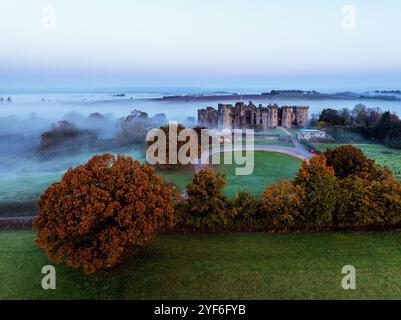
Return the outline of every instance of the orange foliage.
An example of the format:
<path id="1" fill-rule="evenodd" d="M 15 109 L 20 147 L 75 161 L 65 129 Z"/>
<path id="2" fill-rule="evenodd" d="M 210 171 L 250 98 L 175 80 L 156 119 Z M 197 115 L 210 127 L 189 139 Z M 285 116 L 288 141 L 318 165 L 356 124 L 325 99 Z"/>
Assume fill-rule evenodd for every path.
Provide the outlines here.
<path id="1" fill-rule="evenodd" d="M 334 169 L 327 165 L 327 161 L 325 156 L 321 155 L 316 155 L 312 158 L 304 161 L 298 173 L 297 180 L 300 181 L 307 182 L 315 176 L 326 175 L 334 177 Z"/>
<path id="2" fill-rule="evenodd" d="M 92 273 L 99 269 L 108 269 L 119 263 L 123 258 L 132 253 L 140 246 L 152 239 L 155 233 L 172 224 L 175 193 L 173 188 L 165 183 L 161 177 L 155 173 L 154 168 L 147 165 L 143 165 L 129 157 L 106 154 L 94 157 L 85 164 L 67 171 L 60 182 L 54 183 L 44 192 L 38 204 L 40 211 L 33 223 L 34 228 L 37 232 L 36 244 L 45 249 L 47 254 L 52 260 L 58 262 L 65 260 L 68 265 L 74 268 L 82 268 L 85 273 Z"/>
<path id="3" fill-rule="evenodd" d="M 261 212 L 266 218 L 269 224 L 273 226 L 292 226 L 302 220 L 302 204 L 303 190 L 300 186 L 294 185 L 290 180 L 285 180 L 269 185 L 261 195 L 261 201 L 260 208 Z"/>

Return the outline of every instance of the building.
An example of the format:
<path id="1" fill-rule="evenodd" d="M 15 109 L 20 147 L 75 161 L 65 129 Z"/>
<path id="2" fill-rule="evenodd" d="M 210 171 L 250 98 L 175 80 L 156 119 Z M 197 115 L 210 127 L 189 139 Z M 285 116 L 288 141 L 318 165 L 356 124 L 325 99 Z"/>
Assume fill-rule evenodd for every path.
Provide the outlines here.
<path id="1" fill-rule="evenodd" d="M 306 140 L 308 141 L 314 139 L 324 139 L 327 137 L 326 132 L 320 130 L 310 129 L 300 129 L 297 135 L 298 140 Z"/>
<path id="2" fill-rule="evenodd" d="M 260 104 L 258 107 L 250 101 L 248 105 L 243 102 L 238 102 L 234 105 L 230 104 L 219 104 L 217 109 L 210 107 L 198 110 L 198 125 L 215 129 L 265 129 L 281 126 L 289 128 L 302 128 L 307 125 L 308 117 L 308 106 L 284 106 L 280 107 L 276 104 L 264 106 Z"/>

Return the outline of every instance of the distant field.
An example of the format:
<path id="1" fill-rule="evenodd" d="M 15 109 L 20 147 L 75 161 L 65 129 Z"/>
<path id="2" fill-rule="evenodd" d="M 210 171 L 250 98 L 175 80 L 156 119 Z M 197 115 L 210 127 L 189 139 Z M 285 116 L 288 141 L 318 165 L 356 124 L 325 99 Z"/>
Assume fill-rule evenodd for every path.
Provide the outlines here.
<path id="1" fill-rule="evenodd" d="M 129 259 L 113 270 L 89 276 L 61 265 L 56 265 L 57 289 L 45 291 L 41 287 L 41 269 L 44 265 L 51 264 L 42 251 L 33 244 L 35 236 L 32 231 L 18 231 L 10 232 L 0 231 L 0 300 L 9 299 L 401 299 L 401 232 L 375 233 L 317 233 L 269 234 L 257 233 L 193 235 L 161 235 L 152 243 L 141 249 L 137 255 Z M 344 275 L 340 272 L 345 265 L 353 265 L 357 271 L 356 290 L 343 290 L 340 285 Z"/>
<path id="2" fill-rule="evenodd" d="M 226 174 L 228 182 L 225 191 L 227 195 L 231 196 L 241 190 L 246 190 L 255 195 L 257 195 L 265 189 L 267 185 L 282 179 L 292 179 L 300 168 L 301 162 L 299 159 L 285 154 L 275 152 L 255 151 L 254 156 L 254 170 L 252 174 L 248 176 L 240 176 L 235 174 L 235 168 L 237 168 L 237 164 L 228 165 L 222 164 L 217 166 L 217 169 L 221 172 Z"/>
<path id="3" fill-rule="evenodd" d="M 379 164 L 383 166 L 388 166 L 395 174 L 401 180 L 401 150 L 393 149 L 382 145 L 376 144 L 352 144 L 359 148 L 370 158 L 374 160 Z M 323 152 L 329 148 L 333 148 L 343 145 L 341 144 L 325 144 L 323 143 L 319 144 L 317 143 L 313 145 Z"/>

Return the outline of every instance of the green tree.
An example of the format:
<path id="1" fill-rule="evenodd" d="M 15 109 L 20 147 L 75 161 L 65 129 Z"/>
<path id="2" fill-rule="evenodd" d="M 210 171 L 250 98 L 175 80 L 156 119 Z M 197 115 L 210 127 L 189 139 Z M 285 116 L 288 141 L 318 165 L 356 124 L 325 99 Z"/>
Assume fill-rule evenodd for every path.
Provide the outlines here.
<path id="1" fill-rule="evenodd" d="M 303 202 L 303 215 L 307 225 L 318 226 L 322 226 L 331 225 L 333 216 L 336 206 L 336 202 L 338 187 L 338 182 L 334 174 L 334 168 L 327 166 L 326 159 L 323 155 L 317 155 L 310 159 L 305 161 L 304 161 L 295 179 L 295 184 L 303 189 L 302 204 Z"/>
<path id="2" fill-rule="evenodd" d="M 225 175 L 215 172 L 212 168 L 208 167 L 201 170 L 194 175 L 192 180 L 186 189 L 186 194 L 176 207 L 177 217 L 178 215 L 177 221 L 179 225 L 201 229 L 207 229 L 222 226 L 228 223 L 229 213 L 227 202 L 227 200 L 223 192 L 223 189 L 226 184 L 226 179 Z"/>

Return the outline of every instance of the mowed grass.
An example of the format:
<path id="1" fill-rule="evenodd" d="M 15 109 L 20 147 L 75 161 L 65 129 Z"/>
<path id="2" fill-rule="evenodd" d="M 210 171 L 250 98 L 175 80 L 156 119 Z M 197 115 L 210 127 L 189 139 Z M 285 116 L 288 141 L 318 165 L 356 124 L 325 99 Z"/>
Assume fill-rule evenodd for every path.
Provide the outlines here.
<path id="1" fill-rule="evenodd" d="M 161 175 L 166 181 L 170 181 L 175 183 L 178 187 L 181 191 L 182 190 L 191 182 L 192 178 L 195 173 L 195 170 L 193 166 L 186 166 L 181 168 L 161 169 L 157 170 L 157 173 Z"/>
<path id="2" fill-rule="evenodd" d="M 35 234 L 31 231 L 1 231 L 0 236 L 0 299 L 401 299 L 401 232 L 375 233 L 309 233 L 273 234 L 253 233 L 194 235 L 160 235 L 157 239 L 140 250 L 137 255 L 129 258 L 119 266 L 108 272 L 103 271 L 88 276 L 79 271 L 71 269 L 62 264 L 56 265 L 57 289 L 46 291 L 41 288 L 41 270 L 44 265 L 53 264 L 45 256 L 43 251 L 34 245 Z M 341 281 L 344 276 L 341 272 L 344 265 L 352 265 L 357 269 L 356 290 L 342 290 Z"/>
<path id="3" fill-rule="evenodd" d="M 250 175 L 237 175 L 235 169 L 242 166 L 238 166 L 233 159 L 233 164 L 230 165 L 226 164 L 216 165 L 217 170 L 222 173 L 226 174 L 227 178 L 227 184 L 225 188 L 225 193 L 230 196 L 232 196 L 240 190 L 245 190 L 255 195 L 257 195 L 265 189 L 267 185 L 283 179 L 293 179 L 300 167 L 302 162 L 301 160 L 292 156 L 283 153 L 262 151 L 254 151 L 254 160 L 253 173 Z M 240 152 L 234 152 L 239 155 L 240 155 Z M 221 153 L 222 158 L 224 153 Z"/>
<path id="4" fill-rule="evenodd" d="M 380 165 L 389 167 L 395 174 L 401 180 L 401 150 L 394 149 L 378 144 L 352 144 L 359 148 L 370 158 L 376 161 Z M 318 143 L 313 145 L 319 150 L 323 152 L 328 149 L 338 147 L 344 144 L 332 144 Z"/>

